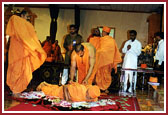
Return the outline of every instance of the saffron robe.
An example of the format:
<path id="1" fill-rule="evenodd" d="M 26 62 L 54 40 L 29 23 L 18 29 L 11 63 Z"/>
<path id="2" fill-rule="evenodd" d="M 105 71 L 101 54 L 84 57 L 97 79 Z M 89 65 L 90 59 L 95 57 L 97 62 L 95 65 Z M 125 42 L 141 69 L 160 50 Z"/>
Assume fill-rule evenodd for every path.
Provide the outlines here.
<path id="1" fill-rule="evenodd" d="M 121 58 L 120 53 L 118 49 L 117 45 L 114 39 L 110 36 L 105 36 L 100 38 L 100 46 L 96 51 L 96 62 L 91 76 L 93 77 L 94 75 L 96 78 L 96 83 L 99 87 L 100 89 L 105 90 L 109 87 L 112 81 L 111 76 L 111 72 L 113 67 L 114 68 L 116 73 L 117 71 L 117 64 L 121 62 L 122 61 Z"/>
<path id="2" fill-rule="evenodd" d="M 72 53 L 72 55 L 76 55 L 76 59 L 78 71 L 78 83 L 80 83 L 80 85 L 85 78 L 88 72 L 89 68 L 89 51 L 87 47 L 83 44 L 84 48 L 84 56 L 82 57 L 78 56 L 74 50 Z M 88 81 L 89 83 L 89 78 Z"/>
<path id="3" fill-rule="evenodd" d="M 91 38 L 90 37 L 89 43 L 91 43 L 96 49 L 97 50 L 100 46 L 100 37 L 95 36 Z"/>
<path id="4" fill-rule="evenodd" d="M 13 15 L 9 20 L 8 25 L 7 23 L 6 35 L 8 35 L 11 37 L 10 40 L 8 63 L 7 78 L 7 85 L 9 86 L 13 93 L 19 93 L 25 90 L 30 82 L 32 78 L 32 72 L 34 71 L 42 65 L 47 57 L 45 52 L 41 46 L 41 45 L 36 35 L 35 29 L 31 23 L 20 17 L 15 15 Z"/>
<path id="5" fill-rule="evenodd" d="M 52 49 L 54 52 L 54 60 L 57 62 L 62 61 L 62 58 L 61 49 L 59 45 L 56 46 L 55 44 L 52 44 Z"/>
<path id="6" fill-rule="evenodd" d="M 42 82 L 37 88 L 38 90 L 42 90 L 43 91 L 45 95 L 51 96 L 55 96 L 61 98 L 61 99 L 65 99 L 65 89 L 63 87 L 67 86 L 67 92 L 69 96 L 70 100 L 71 101 L 75 102 L 86 101 L 97 101 L 98 97 L 99 95 L 100 97 L 100 88 L 99 90 L 98 86 L 94 85 L 95 86 L 90 85 L 86 85 L 85 87 L 85 85 L 74 82 L 71 84 L 69 84 L 61 86 L 49 84 L 45 82 Z M 89 97 L 91 98 L 87 98 L 87 94 Z"/>
<path id="7" fill-rule="evenodd" d="M 44 92 L 45 95 L 59 97 L 60 99 L 64 99 L 63 88 L 63 86 L 54 85 L 50 84 L 45 84 L 43 87 L 42 85 L 40 89 Z M 44 82 L 43 81 L 43 83 L 44 83 Z"/>
<path id="8" fill-rule="evenodd" d="M 52 44 L 51 42 L 47 41 L 45 41 L 43 48 L 47 55 L 47 57 L 50 57 L 51 56 Z"/>
<path id="9" fill-rule="evenodd" d="M 90 102 L 97 101 L 99 96 L 100 96 L 100 90 L 98 86 L 94 85 L 85 85 L 74 82 L 71 84 L 66 85 L 68 86 L 68 91 L 72 101 L 88 101 Z"/>

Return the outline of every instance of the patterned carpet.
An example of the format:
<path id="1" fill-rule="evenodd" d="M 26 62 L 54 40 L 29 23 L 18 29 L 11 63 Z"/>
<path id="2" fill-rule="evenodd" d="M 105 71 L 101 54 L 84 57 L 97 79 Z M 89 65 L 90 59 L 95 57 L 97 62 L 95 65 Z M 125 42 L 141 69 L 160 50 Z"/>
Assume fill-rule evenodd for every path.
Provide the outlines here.
<path id="1" fill-rule="evenodd" d="M 10 99 L 19 101 L 20 103 L 14 106 L 7 109 L 5 110 L 8 111 L 54 111 L 52 110 L 57 111 L 140 111 L 140 109 L 136 97 L 127 97 L 112 95 L 104 95 L 100 96 L 98 102 L 93 103 L 96 104 L 99 102 L 101 102 L 102 103 L 98 106 L 92 107 L 85 107 L 79 106 L 78 108 L 74 108 L 69 106 L 65 107 L 66 106 L 61 106 L 62 103 L 58 105 L 53 105 L 51 100 L 53 99 L 49 98 L 47 100 L 43 98 L 37 99 L 13 98 L 12 97 L 8 95 L 9 100 Z M 115 104 L 109 104 L 109 102 L 115 102 Z"/>

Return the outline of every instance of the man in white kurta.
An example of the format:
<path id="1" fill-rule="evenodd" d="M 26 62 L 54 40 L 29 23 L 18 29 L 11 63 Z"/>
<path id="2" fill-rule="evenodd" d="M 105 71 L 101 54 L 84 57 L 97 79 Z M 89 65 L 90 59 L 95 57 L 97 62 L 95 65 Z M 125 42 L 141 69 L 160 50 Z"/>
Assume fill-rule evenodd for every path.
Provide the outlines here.
<path id="1" fill-rule="evenodd" d="M 122 50 L 122 51 L 125 55 L 122 67 L 124 69 L 137 69 L 137 64 L 138 56 L 140 55 L 141 51 L 141 43 L 137 40 L 136 39 L 137 32 L 134 30 L 132 30 L 129 32 L 130 36 L 130 40 L 127 41 L 124 46 Z M 127 88 L 127 82 L 129 77 L 130 86 L 128 90 L 128 92 L 130 92 L 131 94 L 132 90 L 132 83 L 134 79 L 134 90 L 136 90 L 137 73 L 136 71 L 133 77 L 133 71 L 129 70 L 125 70 L 124 85 L 124 92 L 126 92 Z"/>
<path id="2" fill-rule="evenodd" d="M 157 50 L 155 56 L 154 70 L 163 71 L 164 71 L 164 33 L 162 32 L 157 32 L 156 34 L 155 32 L 155 37 L 157 42 L 158 42 Z M 155 77 L 157 77 L 159 83 L 160 83 L 164 82 L 162 80 L 164 76 L 164 75 L 156 73 L 155 72 Z"/>
<path id="3" fill-rule="evenodd" d="M 155 67 L 156 65 L 155 69 L 162 70 L 164 70 L 164 33 L 162 32 L 157 32 L 156 34 L 155 32 L 155 37 L 158 43 L 156 55 L 155 53 Z"/>

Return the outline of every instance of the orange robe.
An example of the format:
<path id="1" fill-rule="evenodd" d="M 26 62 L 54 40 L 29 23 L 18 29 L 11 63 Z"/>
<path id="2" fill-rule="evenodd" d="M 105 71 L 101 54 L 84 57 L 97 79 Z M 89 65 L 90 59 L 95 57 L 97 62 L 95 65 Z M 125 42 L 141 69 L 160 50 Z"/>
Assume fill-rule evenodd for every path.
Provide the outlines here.
<path id="1" fill-rule="evenodd" d="M 95 86 L 91 85 L 85 85 L 77 83 L 74 82 L 74 83 L 66 85 L 68 86 L 68 91 L 72 101 L 88 101 L 92 102 L 93 101 L 97 101 L 99 96 L 100 96 L 100 90 L 98 86 L 94 85 Z M 89 98 L 86 97 L 88 96 Z"/>
<path id="2" fill-rule="evenodd" d="M 89 43 L 91 43 L 96 49 L 97 50 L 100 46 L 100 37 L 95 36 L 91 38 L 90 37 Z"/>
<path id="3" fill-rule="evenodd" d="M 96 101 L 97 101 L 99 96 L 100 96 L 100 88 L 96 85 L 86 85 L 87 91 L 88 94 L 85 95 L 90 95 L 88 96 L 92 98 L 88 99 L 85 100 L 89 101 L 93 101 L 91 102 Z"/>
<path id="4" fill-rule="evenodd" d="M 92 76 L 96 76 L 96 84 L 101 88 L 99 89 L 105 90 L 109 87 L 112 81 L 111 76 L 111 72 L 112 68 L 114 68 L 116 73 L 117 69 L 117 64 L 121 62 L 122 61 L 121 58 L 120 53 L 118 49 L 115 41 L 112 37 L 108 36 L 103 36 L 105 37 L 100 38 L 100 48 L 97 49 L 96 54 L 96 61 L 92 74 Z"/>
<path id="5" fill-rule="evenodd" d="M 92 34 L 88 36 L 90 37 L 87 38 L 87 42 L 89 42 L 92 37 L 93 37 Z"/>
<path id="6" fill-rule="evenodd" d="M 76 59 L 78 71 L 78 83 L 82 83 L 82 82 L 85 78 L 88 72 L 89 68 L 89 51 L 87 47 L 83 44 L 84 46 L 84 56 L 82 57 L 78 56 L 74 50 L 72 54 L 72 55 L 76 55 Z M 90 78 L 88 81 L 89 83 Z"/>
<path id="7" fill-rule="evenodd" d="M 47 41 L 45 41 L 43 48 L 47 55 L 47 57 L 50 57 L 51 56 L 52 44 L 51 42 Z"/>
<path id="8" fill-rule="evenodd" d="M 62 61 L 61 56 L 61 49 L 59 45 L 56 46 L 55 44 L 52 44 L 52 49 L 54 52 L 54 58 L 56 62 L 61 61 Z"/>
<path id="9" fill-rule="evenodd" d="M 8 57 L 6 57 L 7 51 L 7 46 L 6 37 L 4 35 L 4 62 L 8 61 L 7 60 L 6 58 Z"/>
<path id="10" fill-rule="evenodd" d="M 58 87 L 60 86 L 56 85 L 53 85 L 49 84 L 46 86 L 41 87 L 42 92 L 43 91 L 45 95 L 51 96 L 55 96 L 61 98 L 59 99 L 64 99 L 63 88 L 63 86 Z"/>
<path id="11" fill-rule="evenodd" d="M 36 35 L 35 29 L 34 29 L 33 25 L 24 19 L 15 15 L 13 15 L 9 20 L 8 25 L 7 23 L 6 35 L 8 35 L 12 38 L 10 38 L 9 55 L 8 59 L 9 59 L 8 63 L 7 78 L 7 85 L 9 86 L 13 93 L 19 93 L 25 90 L 30 82 L 32 78 L 32 72 L 36 70 L 38 68 L 43 64 L 46 58 L 46 54 L 41 45 Z"/>
<path id="12" fill-rule="evenodd" d="M 65 92 L 63 88 L 65 86 L 67 86 L 69 97 L 70 95 L 70 100 L 74 102 L 87 101 L 97 101 L 97 100 L 100 95 L 100 90 L 98 86 L 87 85 L 87 86 L 74 82 L 71 84 L 64 85 L 59 87 L 58 85 L 53 85 L 43 82 L 38 86 L 38 90 L 42 90 L 43 91 L 45 95 L 54 96 L 58 97 L 62 99 L 66 99 L 64 97 Z M 91 99 L 86 97 L 87 95 L 91 97 Z"/>
<path id="13" fill-rule="evenodd" d="M 44 44 L 43 48 L 47 55 L 47 57 L 45 61 L 47 62 L 51 62 L 54 61 L 54 55 L 51 53 L 52 49 L 52 43 L 48 41 L 45 41 Z"/>
<path id="14" fill-rule="evenodd" d="M 81 84 L 77 83 L 71 83 L 73 84 L 68 84 L 68 91 L 72 101 L 85 101 L 86 99 L 86 92 L 87 90 L 85 86 Z"/>

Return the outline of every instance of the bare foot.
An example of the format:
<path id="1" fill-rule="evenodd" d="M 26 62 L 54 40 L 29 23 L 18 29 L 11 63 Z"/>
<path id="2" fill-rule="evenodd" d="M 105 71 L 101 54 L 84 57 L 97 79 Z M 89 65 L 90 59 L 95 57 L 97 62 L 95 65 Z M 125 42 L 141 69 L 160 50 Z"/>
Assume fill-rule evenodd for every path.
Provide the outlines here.
<path id="1" fill-rule="evenodd" d="M 105 90 L 105 93 L 108 94 L 110 92 L 107 90 Z"/>

